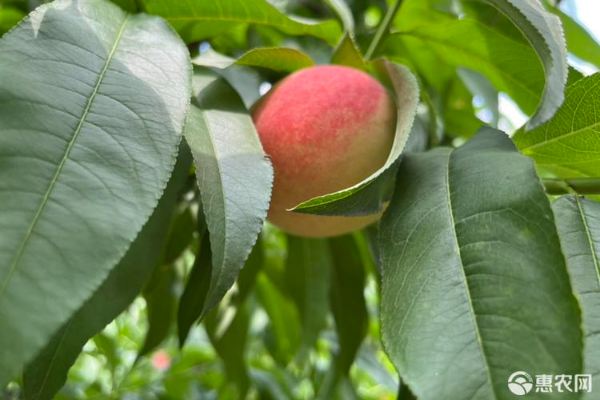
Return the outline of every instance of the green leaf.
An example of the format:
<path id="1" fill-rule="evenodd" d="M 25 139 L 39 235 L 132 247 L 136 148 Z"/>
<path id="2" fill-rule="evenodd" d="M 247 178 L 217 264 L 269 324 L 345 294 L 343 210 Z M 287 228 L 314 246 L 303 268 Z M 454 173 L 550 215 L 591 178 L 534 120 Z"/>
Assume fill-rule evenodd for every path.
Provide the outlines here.
<path id="1" fill-rule="evenodd" d="M 551 119 L 564 100 L 564 92 L 568 74 L 567 49 L 560 19 L 547 11 L 538 0 L 523 1 L 519 0 L 482 0 L 495 7 L 508 17 L 527 39 L 537 54 L 544 68 L 545 78 L 545 86 L 537 110 L 528 123 L 528 129 L 532 129 Z"/>
<path id="2" fill-rule="evenodd" d="M 341 30 L 337 21 L 325 21 L 321 22 L 296 18 L 292 19 L 281 13 L 265 0 L 222 0 L 183 2 L 176 0 L 142 0 L 147 12 L 165 17 L 177 30 L 187 42 L 193 42 L 212 37 L 223 32 L 228 31 L 240 24 L 247 24 L 264 25 L 273 27 L 289 35 L 310 35 L 324 40 L 333 46 L 341 35 Z"/>
<path id="3" fill-rule="evenodd" d="M 567 47 L 570 53 L 583 60 L 593 64 L 600 68 L 600 45 L 588 31 L 584 27 L 580 25 L 573 19 L 558 9 L 552 8 L 550 11 L 558 16 L 562 23 L 567 43 Z"/>
<path id="4" fill-rule="evenodd" d="M 427 153 L 407 155 L 402 164 L 395 194 L 380 224 L 380 239 L 382 267 L 381 308 L 382 335 L 385 348 L 402 379 L 419 399 L 515 399 L 507 386 L 507 379 L 514 371 L 525 371 L 531 375 L 581 373 L 582 336 L 578 304 L 573 296 L 550 205 L 537 176 L 532 161 L 519 153 L 506 135 L 490 128 L 485 128 L 459 149 L 438 149 Z M 562 393 L 549 393 L 546 398 L 574 398 Z"/>
<path id="5" fill-rule="evenodd" d="M 0 388 L 5 384 L 46 345 L 53 335 L 96 290 L 123 256 L 155 208 L 168 180 L 175 161 L 189 99 L 190 85 L 190 63 L 187 48 L 162 19 L 145 15 L 128 16 L 112 3 L 100 0 L 59 0 L 39 8 L 0 40 L 0 130 L 0 301 Z"/>
<path id="6" fill-rule="evenodd" d="M 181 146 L 179 158 L 172 177 L 156 209 L 124 257 L 89 300 L 80 308 L 72 319 L 55 334 L 52 339 L 27 367 L 24 374 L 24 389 L 26 398 L 35 400 L 52 399 L 66 381 L 68 371 L 77 358 L 87 340 L 94 336 L 122 312 L 136 297 L 144 284 L 160 261 L 177 198 L 187 179 L 192 160 L 188 147 Z"/>
<path id="7" fill-rule="evenodd" d="M 211 265 L 211 253 L 209 235 L 203 232 L 200 236 L 200 248 L 196 258 L 186 285 L 178 306 L 178 334 L 180 347 L 183 347 L 192 326 L 202 315 L 206 298 L 210 283 Z"/>
<path id="8" fill-rule="evenodd" d="M 329 304 L 329 287 L 331 267 L 331 260 L 326 241 L 318 239 L 309 239 L 292 236 L 288 236 L 288 257 L 284 275 L 287 289 L 298 309 L 301 322 L 301 337 L 297 357 L 300 364 L 304 363 L 309 352 L 317 340 L 322 329 L 326 327 Z"/>
<path id="9" fill-rule="evenodd" d="M 264 339 L 273 356 L 280 364 L 285 365 L 290 361 L 298 348 L 300 341 L 300 318 L 293 302 L 285 296 L 282 292 L 269 278 L 265 273 L 259 273 L 256 282 L 256 295 L 268 316 L 270 324 L 270 331 L 268 331 L 268 336 Z"/>
<path id="10" fill-rule="evenodd" d="M 498 90 L 505 92 L 527 113 L 532 114 L 540 100 L 544 85 L 544 71 L 534 51 L 529 46 L 501 34 L 474 20 L 464 19 L 449 22 L 434 24 L 423 24 L 413 30 L 400 32 L 392 35 L 387 39 L 383 52 L 393 58 L 404 56 L 407 52 L 413 57 L 424 57 L 423 51 L 427 57 L 436 56 L 450 65 L 471 68 L 484 74 Z M 428 68 L 427 80 L 435 80 L 440 71 L 434 59 L 433 64 L 425 63 Z"/>
<path id="11" fill-rule="evenodd" d="M 0 36 L 7 32 L 15 26 L 19 21 L 25 17 L 25 14 L 21 11 L 15 8 L 10 7 L 4 8 L 0 6 Z"/>
<path id="12" fill-rule="evenodd" d="M 355 27 L 354 18 L 351 10 L 345 0 L 325 0 L 326 2 L 338 16 L 341 21 L 343 26 L 346 33 L 352 35 L 354 34 Z"/>
<path id="13" fill-rule="evenodd" d="M 329 239 L 329 245 L 332 253 L 333 263 L 331 286 L 331 295 L 332 309 L 340 345 L 340 351 L 336 358 L 336 363 L 340 376 L 347 376 L 362 342 L 367 332 L 368 322 L 368 315 L 364 296 L 365 280 L 365 270 L 361 259 L 361 255 L 355 238 L 351 235 L 347 235 Z"/>
<path id="14" fill-rule="evenodd" d="M 235 382 L 238 387 L 238 398 L 242 399 L 246 398 L 246 394 L 249 389 L 250 383 L 248 372 L 244 356 L 248 334 L 250 319 L 248 307 L 244 305 L 236 314 L 228 329 L 221 335 L 215 335 L 219 327 L 219 322 L 216 318 L 216 310 L 209 314 L 205 322 L 206 329 L 212 344 L 223 362 L 225 366 L 226 373 L 228 377 L 228 382 Z"/>
<path id="15" fill-rule="evenodd" d="M 164 339 L 169 335 L 174 318 L 177 304 L 177 295 L 175 289 L 178 282 L 178 276 L 174 265 L 164 264 L 155 269 L 143 291 L 143 297 L 146 299 L 148 319 L 148 330 L 145 337 L 143 346 L 139 352 L 138 358 L 150 353 L 161 344 Z"/>
<path id="16" fill-rule="evenodd" d="M 574 196 L 563 196 L 553 204 L 558 230 L 575 292 L 579 298 L 582 310 L 585 349 L 584 354 L 584 372 L 593 375 L 593 379 L 597 382 L 600 372 L 600 337 L 597 333 L 600 329 L 600 322 L 598 306 L 600 299 L 600 202 Z M 586 398 L 592 398 L 591 394 Z"/>
<path id="17" fill-rule="evenodd" d="M 267 68 L 279 72 L 294 72 L 300 69 L 313 66 L 314 62 L 309 56 L 302 52 L 291 48 L 278 47 L 276 48 L 257 48 L 249 51 L 236 60 L 211 50 L 193 59 L 193 64 L 201 66 L 222 69 L 228 68 L 234 64 L 246 66 Z"/>
<path id="18" fill-rule="evenodd" d="M 331 64 L 349 66 L 363 71 L 367 71 L 367 65 L 354 41 L 350 35 L 346 34 L 336 49 L 332 57 Z"/>
<path id="19" fill-rule="evenodd" d="M 197 176 L 204 213 L 210 235 L 212 255 L 211 281 L 204 303 L 204 313 L 215 306 L 234 283 L 255 242 L 264 222 L 269 204 L 273 174 L 271 165 L 264 153 L 252 120 L 240 97 L 225 81 L 205 68 L 196 72 L 194 79 L 194 100 L 185 134 L 195 159 Z"/>
<path id="20" fill-rule="evenodd" d="M 165 250 L 162 264 L 173 264 L 189 246 L 193 239 L 193 235 L 196 229 L 196 223 L 189 205 L 184 204 L 181 210 L 177 210 L 175 218 L 170 227 L 167 243 Z"/>
<path id="21" fill-rule="evenodd" d="M 600 130 L 600 107 L 598 107 L 598 98 L 600 98 L 600 74 L 595 74 L 578 81 L 567 88 L 565 102 L 553 119 L 542 126 L 529 132 L 520 131 L 515 134 L 514 141 L 523 153 L 534 158 L 538 164 L 551 171 L 560 177 L 595 177 L 600 176 Z"/>
<path id="22" fill-rule="evenodd" d="M 394 142 L 389 156 L 384 166 L 366 179 L 350 188 L 326 195 L 317 197 L 304 202 L 295 207 L 292 211 L 304 213 L 323 215 L 340 215 L 353 216 L 375 214 L 383 210 L 383 203 L 388 200 L 391 192 L 390 184 L 412 128 L 419 100 L 419 88 L 415 77 L 407 67 L 383 60 L 376 64 L 390 80 L 396 95 L 397 111 L 397 122 Z"/>

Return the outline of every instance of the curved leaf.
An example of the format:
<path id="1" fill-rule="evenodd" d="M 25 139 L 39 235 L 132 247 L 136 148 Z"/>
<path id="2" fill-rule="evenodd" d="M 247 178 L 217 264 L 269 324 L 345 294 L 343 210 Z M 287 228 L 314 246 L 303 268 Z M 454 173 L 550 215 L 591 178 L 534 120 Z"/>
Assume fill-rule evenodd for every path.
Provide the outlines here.
<path id="1" fill-rule="evenodd" d="M 276 47 L 278 48 L 257 48 L 249 51 L 236 60 L 211 50 L 193 59 L 193 63 L 200 66 L 224 69 L 236 64 L 238 65 L 267 68 L 279 72 L 293 72 L 303 68 L 309 67 L 314 65 L 313 60 L 306 54 L 298 50 L 290 48 Z"/>
<path id="2" fill-rule="evenodd" d="M 562 245 L 575 291 L 579 298 L 582 306 L 585 338 L 584 365 L 585 373 L 592 374 L 594 382 L 598 382 L 600 375 L 600 337 L 598 333 L 600 329 L 600 312 L 598 308 L 600 301 L 600 202 L 574 196 L 563 196 L 553 204 Z M 583 397 L 592 399 L 591 394 Z"/>
<path id="3" fill-rule="evenodd" d="M 333 10 L 338 16 L 341 21 L 345 31 L 348 34 L 353 35 L 355 27 L 354 18 L 351 10 L 345 0 L 325 0 L 326 2 Z"/>
<path id="4" fill-rule="evenodd" d="M 382 267 L 381 320 L 385 348 L 401 377 L 418 399 L 515 399 L 507 385 L 508 378 L 514 371 L 525 371 L 531 375 L 576 374 L 582 370 L 582 338 L 579 309 L 572 292 L 550 205 L 537 176 L 532 161 L 518 153 L 509 138 L 501 132 L 486 128 L 459 149 L 439 149 L 431 152 L 406 156 L 399 172 L 398 189 L 380 224 L 380 240 Z M 549 398 L 573 398 L 563 393 L 543 393 Z"/>
<path id="5" fill-rule="evenodd" d="M 419 88 L 415 77 L 407 67 L 383 60 L 376 64 L 390 80 L 396 95 L 397 113 L 397 122 L 394 142 L 388 158 L 384 166 L 363 181 L 347 189 L 311 199 L 300 204 L 291 210 L 297 212 L 322 215 L 348 215 L 353 216 L 373 214 L 380 212 L 383 208 L 383 203 L 389 199 L 391 192 L 391 186 L 396 167 L 407 141 L 412 128 L 419 100 Z"/>
<path id="6" fill-rule="evenodd" d="M 494 6 L 508 17 L 527 39 L 537 54 L 544 68 L 545 76 L 545 85 L 540 102 L 535 113 L 527 124 L 528 128 L 532 129 L 549 120 L 560 107 L 564 99 L 564 91 L 568 75 L 567 52 L 566 43 L 560 19 L 546 10 L 538 0 L 523 1 L 519 0 L 482 0 Z"/>
<path id="7" fill-rule="evenodd" d="M 33 400 L 52 399 L 67 380 L 67 372 L 74 363 L 86 342 L 100 331 L 123 311 L 135 298 L 161 259 L 177 198 L 187 179 L 192 161 L 188 147 L 181 146 L 179 158 L 172 177 L 155 211 L 126 254 L 94 294 L 65 326 L 60 329 L 46 346 L 26 368 L 24 376 L 24 389 L 26 398 Z"/>
<path id="8" fill-rule="evenodd" d="M 384 53 L 393 58 L 403 56 L 405 52 L 420 54 L 425 51 L 429 51 L 450 65 L 472 68 L 484 74 L 494 85 L 497 89 L 505 92 L 527 113 L 532 114 L 540 101 L 544 86 L 544 71 L 534 51 L 528 46 L 516 40 L 503 35 L 481 23 L 470 19 L 434 24 L 423 24 L 413 30 L 393 34 L 385 41 Z M 435 64 L 429 64 L 429 73 L 433 78 L 440 73 Z"/>
<path id="9" fill-rule="evenodd" d="M 204 213 L 209 231 L 212 254 L 212 267 L 209 287 L 204 304 L 204 313 L 215 306 L 234 283 L 255 242 L 264 222 L 269 204 L 273 174 L 271 165 L 264 153 L 252 120 L 238 95 L 225 81 L 206 69 L 202 69 L 194 75 L 194 101 L 198 104 L 192 107 L 185 135 L 194 156 L 198 181 Z"/>
<path id="10" fill-rule="evenodd" d="M 289 35 L 311 35 L 322 39 L 333 45 L 337 42 L 342 32 L 337 21 L 327 21 L 321 22 L 296 19 L 292 19 L 281 13 L 266 0 L 221 0 L 199 1 L 159 0 L 142 0 L 147 12 L 165 17 L 177 30 L 187 42 L 193 42 L 208 38 L 229 30 L 240 24 L 251 24 L 271 26 Z"/>
<path id="11" fill-rule="evenodd" d="M 122 257 L 156 206 L 173 167 L 189 101 L 190 83 L 190 64 L 187 48 L 162 19 L 145 15 L 129 16 L 116 6 L 103 0 L 58 0 L 35 11 L 0 40 L 0 130 L 0 315 L 0 388 L 49 341 L 51 337 L 95 291 Z"/>
<path id="12" fill-rule="evenodd" d="M 598 98 L 600 98 L 600 72 L 591 76 L 579 80 L 567 88 L 565 101 L 555 117 L 542 126 L 528 132 L 518 131 L 514 137 L 514 141 L 523 153 L 534 158 L 538 164 L 553 172 L 560 177 L 600 177 L 600 107 L 598 107 Z"/>

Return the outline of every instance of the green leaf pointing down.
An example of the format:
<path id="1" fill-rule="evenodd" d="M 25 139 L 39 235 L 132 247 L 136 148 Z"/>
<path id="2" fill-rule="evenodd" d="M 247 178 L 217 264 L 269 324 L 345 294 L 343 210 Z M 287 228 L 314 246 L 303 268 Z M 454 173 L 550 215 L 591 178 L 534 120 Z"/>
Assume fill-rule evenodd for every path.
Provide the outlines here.
<path id="1" fill-rule="evenodd" d="M 490 128 L 485 129 L 459 149 L 439 149 L 427 153 L 407 155 L 401 166 L 395 195 L 381 222 L 380 238 L 382 270 L 381 315 L 383 341 L 387 352 L 402 378 L 419 400 L 458 399 L 515 399 L 507 386 L 509 375 L 516 371 L 525 371 L 532 375 L 545 374 L 578 374 L 582 367 L 582 338 L 580 312 L 572 292 L 549 201 L 539 181 L 532 161 L 518 153 L 507 135 Z M 544 393 L 544 398 L 565 399 L 577 396 L 561 393 Z"/>
<path id="2" fill-rule="evenodd" d="M 122 257 L 156 206 L 173 168 L 189 101 L 191 68 L 187 48 L 163 19 L 144 15 L 129 16 L 115 5 L 102 0 L 58 0 L 35 11 L 0 41 L 0 226 L 0 388 L 4 386 L 49 341 L 52 336 L 94 292 Z"/>
<path id="3" fill-rule="evenodd" d="M 214 307 L 232 286 L 257 239 L 264 222 L 269 204 L 273 174 L 271 164 L 265 155 L 251 119 L 239 96 L 225 81 L 205 68 L 196 72 L 194 78 L 194 100 L 185 134 L 195 159 L 197 177 L 204 213 L 209 231 L 212 254 L 212 267 L 209 286 L 204 304 L 204 313 Z"/>

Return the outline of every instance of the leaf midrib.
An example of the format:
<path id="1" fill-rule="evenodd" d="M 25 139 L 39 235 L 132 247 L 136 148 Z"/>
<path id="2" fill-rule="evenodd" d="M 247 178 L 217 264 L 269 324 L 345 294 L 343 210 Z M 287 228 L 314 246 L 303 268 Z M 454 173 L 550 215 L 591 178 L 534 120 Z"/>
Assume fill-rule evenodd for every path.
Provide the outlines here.
<path id="1" fill-rule="evenodd" d="M 123 35 L 129 16 L 128 14 L 123 21 L 111 50 L 101 71 L 95 86 L 85 108 L 77 126 L 64 154 L 35 214 L 33 219 L 8 269 L 8 272 L 0 288 L 0 302 L 1 302 L 8 286 L 15 273 L 26 248 L 45 208 L 56 184 L 68 159 L 74 145 L 81 131 L 93 103 L 110 65 Z"/>
<path id="2" fill-rule="evenodd" d="M 213 256 L 211 261 L 213 269 L 211 273 L 211 282 L 207 291 L 205 300 L 203 307 L 202 314 L 204 314 L 207 306 L 206 301 L 210 300 L 210 296 L 219 286 L 221 279 L 227 251 L 228 238 L 227 234 L 228 230 L 227 215 L 227 206 L 224 182 L 223 183 L 222 173 L 223 169 L 219 160 L 216 146 L 214 142 L 214 135 L 207 117 L 206 117 L 205 112 L 202 108 L 198 107 L 200 115 L 207 130 L 209 139 L 218 173 L 219 185 L 223 207 L 224 222 L 223 233 L 223 249 L 221 256 L 221 262 L 217 271 L 215 271 L 214 258 Z M 213 250 L 213 254 L 217 254 L 212 247 L 212 240 L 211 243 L 211 250 Z M 214 281 L 212 278 L 215 272 L 217 274 Z"/>
<path id="3" fill-rule="evenodd" d="M 494 386 L 485 351 L 483 346 L 482 339 L 477 320 L 477 316 L 475 312 L 469 284 L 464 268 L 464 264 L 462 258 L 460 245 L 456 231 L 456 225 L 450 190 L 450 166 L 452 155 L 454 151 L 448 153 L 448 158 L 446 172 L 446 191 L 447 201 L 452 230 L 452 236 L 454 240 L 455 247 L 460 263 L 460 269 L 464 282 L 465 290 L 469 303 L 469 309 L 471 313 L 477 341 L 482 357 L 491 391 L 495 398 L 499 398 L 495 392 Z"/>

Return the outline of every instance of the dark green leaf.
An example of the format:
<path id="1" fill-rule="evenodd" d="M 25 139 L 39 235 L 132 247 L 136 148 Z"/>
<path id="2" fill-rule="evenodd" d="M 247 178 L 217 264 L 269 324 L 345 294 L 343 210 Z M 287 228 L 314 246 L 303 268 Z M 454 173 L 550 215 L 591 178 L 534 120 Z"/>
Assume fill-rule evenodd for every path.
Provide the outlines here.
<path id="1" fill-rule="evenodd" d="M 240 24 L 250 24 L 271 26 L 289 35 L 311 35 L 322 39 L 331 44 L 336 43 L 341 34 L 341 30 L 337 21 L 326 21 L 322 22 L 292 19 L 283 14 L 265 0 L 222 0 L 183 2 L 176 0 L 142 0 L 147 12 L 165 17 L 178 31 L 186 41 L 193 42 L 208 38 L 229 30 Z"/>
<path id="2" fill-rule="evenodd" d="M 596 383 L 600 375 L 600 337 L 598 333 L 600 329 L 600 322 L 598 305 L 600 300 L 600 202 L 574 196 L 564 196 L 555 202 L 553 206 L 556 216 L 558 229 L 569 272 L 571 276 L 575 292 L 579 296 L 583 317 L 583 328 L 585 336 L 584 372 L 593 375 L 593 379 Z M 592 399 L 592 393 L 585 399 Z"/>
<path id="3" fill-rule="evenodd" d="M 595 74 L 578 81 L 567 89 L 565 102 L 553 119 L 542 126 L 529 132 L 520 131 L 515 134 L 514 139 L 516 144 L 523 153 L 534 158 L 538 164 L 551 171 L 560 177 L 595 177 L 600 176 L 600 134 L 600 108 L 597 103 L 600 96 L 600 74 Z"/>
<path id="4" fill-rule="evenodd" d="M 147 305 L 148 321 L 149 327 L 144 342 L 143 346 L 139 353 L 138 357 L 148 354 L 156 348 L 169 335 L 174 318 L 177 302 L 176 286 L 178 282 L 177 272 L 173 264 L 163 264 L 154 271 L 143 292 Z"/>
<path id="5" fill-rule="evenodd" d="M 326 195 L 317 197 L 304 202 L 295 207 L 293 211 L 304 213 L 323 215 L 339 215 L 354 216 L 374 214 L 382 211 L 384 202 L 389 199 L 391 183 L 399 158 L 403 151 L 411 131 L 419 100 L 419 88 L 415 77 L 407 67 L 383 60 L 377 64 L 390 81 L 396 94 L 397 112 L 397 123 L 394 142 L 389 156 L 383 167 L 361 182 L 347 189 Z"/>
<path id="6" fill-rule="evenodd" d="M 197 104 L 192 107 L 185 135 L 194 156 L 198 181 L 204 213 L 210 235 L 212 258 L 211 280 L 204 304 L 204 313 L 214 307 L 234 283 L 255 242 L 265 220 L 270 197 L 273 174 L 272 167 L 263 150 L 250 115 L 238 95 L 225 81 L 204 68 L 194 75 L 194 100 Z"/>
<path id="7" fill-rule="evenodd" d="M 155 208 L 172 170 L 181 136 L 190 93 L 190 64 L 187 48 L 162 19 L 145 15 L 128 16 L 114 4 L 101 0 L 59 0 L 39 8 L 0 40 L 0 130 L 0 301 L 0 388 L 28 363 L 96 290 L 123 256 Z"/>
<path id="8" fill-rule="evenodd" d="M 321 331 L 326 325 L 329 308 L 329 287 L 331 267 L 331 260 L 326 241 L 319 239 L 310 239 L 288 236 L 288 258 L 285 270 L 286 287 L 298 309 L 301 321 L 301 334 L 300 347 L 298 353 L 298 361 L 302 364 L 306 359 L 309 351 L 314 345 Z"/>
<path id="9" fill-rule="evenodd" d="M 332 253 L 333 261 L 331 296 L 333 314 L 336 324 L 336 329 L 341 349 L 336 357 L 336 365 L 340 377 L 347 377 L 362 342 L 367 332 L 368 322 L 368 315 L 364 296 L 365 276 L 365 270 L 361 259 L 361 255 L 354 237 L 349 235 L 329 239 L 329 245 Z"/>
<path id="10" fill-rule="evenodd" d="M 188 248 L 193 239 L 193 235 L 196 229 L 196 222 L 189 206 L 185 205 L 183 209 L 178 212 L 169 230 L 169 236 L 166 247 L 162 264 L 171 264 Z"/>
<path id="11" fill-rule="evenodd" d="M 201 245 L 180 301 L 178 311 L 178 331 L 180 348 L 182 347 L 187 337 L 192 326 L 201 316 L 203 312 L 207 293 L 209 288 L 211 277 L 211 252 L 209 235 L 205 233 L 201 237 Z"/>
<path id="12" fill-rule="evenodd" d="M 459 149 L 440 149 L 427 153 L 406 156 L 399 172 L 398 189 L 380 224 L 380 239 L 382 267 L 381 319 L 383 340 L 386 350 L 402 379 L 420 400 L 436 399 L 515 399 L 507 386 L 507 379 L 514 371 L 525 371 L 532 375 L 580 373 L 582 366 L 582 338 L 579 307 L 572 293 L 550 205 L 530 159 L 519 154 L 508 137 L 501 132 L 486 128 Z M 555 392 L 544 397 L 560 399 L 577 397 Z"/>
<path id="13" fill-rule="evenodd" d="M 135 298 L 161 259 L 168 229 L 178 195 L 187 178 L 192 159 L 187 146 L 181 146 L 179 158 L 172 177 L 155 211 L 119 264 L 114 268 L 100 287 L 67 324 L 58 331 L 47 345 L 27 367 L 24 376 L 25 395 L 27 399 L 40 400 L 53 398 L 65 382 L 68 370 L 73 364 L 87 340 L 99 332 L 128 306 Z"/>

